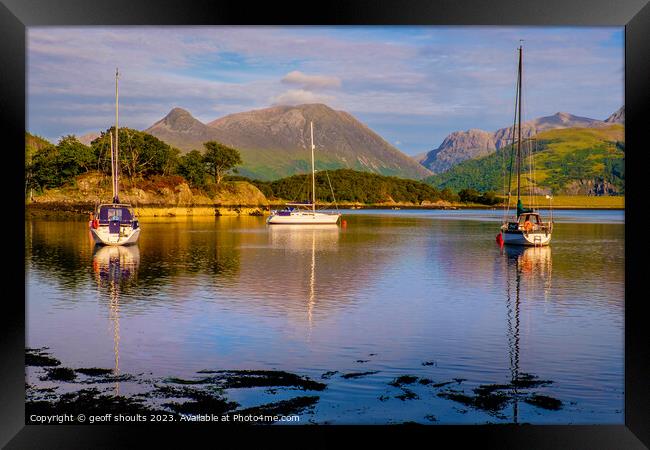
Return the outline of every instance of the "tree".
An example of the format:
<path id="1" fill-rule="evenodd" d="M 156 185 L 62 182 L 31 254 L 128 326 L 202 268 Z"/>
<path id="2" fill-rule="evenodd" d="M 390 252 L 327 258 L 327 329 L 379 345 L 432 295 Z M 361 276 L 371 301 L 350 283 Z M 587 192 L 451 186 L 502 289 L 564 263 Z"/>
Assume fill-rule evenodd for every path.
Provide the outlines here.
<path id="1" fill-rule="evenodd" d="M 468 203 L 477 203 L 478 197 L 479 199 L 480 194 L 477 190 L 472 188 L 467 188 L 469 189 L 463 189 L 458 192 L 459 197 L 461 202 Z"/>
<path id="2" fill-rule="evenodd" d="M 203 160 L 210 175 L 214 176 L 216 184 L 220 184 L 226 173 L 240 164 L 242 164 L 242 160 L 239 151 L 235 149 L 214 141 L 210 141 L 203 144 L 206 150 Z"/>
<path id="3" fill-rule="evenodd" d="M 442 199 L 452 202 L 457 201 L 459 200 L 459 196 L 452 191 L 449 187 L 445 187 L 441 192 L 440 194 Z"/>
<path id="4" fill-rule="evenodd" d="M 119 131 L 118 152 L 120 167 L 120 171 L 126 175 L 131 180 L 152 175 L 168 175 L 174 172 L 178 163 L 179 150 L 172 147 L 148 133 L 128 128 L 121 128 Z M 105 132 L 91 144 L 100 163 L 101 169 L 107 173 L 111 173 L 110 136 L 109 132 L 114 134 L 113 126 Z"/>
<path id="5" fill-rule="evenodd" d="M 203 187 L 205 184 L 206 167 L 203 159 L 204 157 L 199 150 L 193 150 L 185 155 L 180 157 L 178 165 L 177 172 L 187 180 L 192 186 L 199 187 Z"/>
<path id="6" fill-rule="evenodd" d="M 92 149 L 78 141 L 74 135 L 69 135 L 62 138 L 57 145 L 58 153 L 57 161 L 60 173 L 63 178 L 68 179 L 74 177 L 82 172 L 86 172 L 96 164 L 96 158 Z"/>
<path id="7" fill-rule="evenodd" d="M 56 146 L 51 144 L 38 150 L 32 157 L 31 173 L 32 175 L 30 187 L 34 187 L 40 190 L 44 188 L 50 188 L 60 186 L 63 182 L 57 163 L 58 151 Z"/>

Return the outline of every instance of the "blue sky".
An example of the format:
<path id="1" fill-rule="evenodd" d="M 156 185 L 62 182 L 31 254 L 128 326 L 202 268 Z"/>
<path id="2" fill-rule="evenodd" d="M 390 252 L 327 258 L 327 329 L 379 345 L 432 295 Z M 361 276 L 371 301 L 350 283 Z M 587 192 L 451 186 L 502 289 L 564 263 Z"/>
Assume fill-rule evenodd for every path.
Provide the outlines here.
<path id="1" fill-rule="evenodd" d="M 114 67 L 120 68 L 120 125 L 144 130 L 176 106 L 183 107 L 204 123 L 228 114 L 280 104 L 323 103 L 352 114 L 406 154 L 416 154 L 436 148 L 450 132 L 475 128 L 493 131 L 512 123 L 519 39 L 524 39 L 524 120 L 562 111 L 602 120 L 624 104 L 624 31 L 622 27 L 416 27 L 404 26 L 382 27 L 122 27 L 32 27 L 28 28 L 27 83 L 27 130 L 55 142 L 64 134 L 81 135 L 109 128 L 114 120 Z"/>

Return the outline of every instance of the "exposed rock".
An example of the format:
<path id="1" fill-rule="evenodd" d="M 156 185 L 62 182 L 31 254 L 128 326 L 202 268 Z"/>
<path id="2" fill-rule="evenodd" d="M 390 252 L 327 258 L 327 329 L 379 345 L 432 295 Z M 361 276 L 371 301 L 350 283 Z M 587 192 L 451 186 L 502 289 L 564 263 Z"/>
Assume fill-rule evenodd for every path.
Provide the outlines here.
<path id="1" fill-rule="evenodd" d="M 211 206 L 213 212 L 215 206 L 243 206 L 248 207 L 245 214 L 261 214 L 261 207 L 269 206 L 269 201 L 257 187 L 245 181 L 226 181 L 221 183 L 212 197 L 202 191 L 194 191 L 179 177 L 161 177 L 160 179 L 135 182 L 135 186 L 131 186 L 129 182 L 125 181 L 120 190 L 120 200 L 132 204 L 135 208 L 148 207 L 172 208 L 181 207 L 189 208 Z M 86 204 L 88 211 L 92 210 L 94 204 L 110 201 L 112 193 L 109 178 L 98 172 L 89 172 L 77 177 L 74 183 L 58 188 L 46 190 L 35 198 L 34 204 Z"/>
<path id="2" fill-rule="evenodd" d="M 592 195 L 596 196 L 611 195 L 616 195 L 620 193 L 617 187 L 606 180 L 592 179 L 582 179 L 580 180 L 573 181 L 565 186 L 562 193 L 566 195 Z"/>
<path id="3" fill-rule="evenodd" d="M 216 205 L 268 205 L 269 203 L 264 195 L 256 186 L 244 181 L 232 181 L 230 182 L 223 182 L 213 199 Z"/>
<path id="4" fill-rule="evenodd" d="M 193 195 L 190 188 L 187 183 L 183 183 L 179 185 L 175 188 L 177 195 L 177 202 L 179 206 L 192 204 Z"/>
<path id="5" fill-rule="evenodd" d="M 606 123 L 619 123 L 624 124 L 625 122 L 625 106 L 622 106 L 622 107 L 612 114 L 606 119 L 605 120 Z"/>
<path id="6" fill-rule="evenodd" d="M 475 158 L 492 153 L 496 149 L 494 139 L 492 133 L 483 130 L 475 129 L 471 129 L 466 131 L 458 131 L 450 134 L 437 149 L 430 151 L 422 162 L 423 165 L 436 173 L 444 172 L 454 165 L 466 160 Z"/>
<path id="7" fill-rule="evenodd" d="M 444 172 L 462 161 L 488 155 L 512 143 L 513 133 L 513 127 L 506 127 L 493 132 L 476 129 L 465 131 L 456 131 L 447 136 L 439 147 L 424 154 L 417 155 L 412 157 L 421 164 L 436 173 Z M 602 127 L 614 123 L 624 123 L 624 106 L 604 121 L 577 116 L 564 112 L 559 112 L 550 116 L 546 116 L 523 122 L 521 128 L 522 138 L 529 138 L 543 131 L 561 128 L 588 127 Z"/>
<path id="8" fill-rule="evenodd" d="M 594 119 L 576 116 L 565 112 L 559 112 L 553 115 L 542 117 L 527 121 L 522 123 L 522 138 L 528 138 L 546 130 L 562 128 L 587 127 L 604 126 L 603 121 Z M 494 134 L 496 148 L 499 149 L 512 143 L 512 127 L 498 129 Z"/>

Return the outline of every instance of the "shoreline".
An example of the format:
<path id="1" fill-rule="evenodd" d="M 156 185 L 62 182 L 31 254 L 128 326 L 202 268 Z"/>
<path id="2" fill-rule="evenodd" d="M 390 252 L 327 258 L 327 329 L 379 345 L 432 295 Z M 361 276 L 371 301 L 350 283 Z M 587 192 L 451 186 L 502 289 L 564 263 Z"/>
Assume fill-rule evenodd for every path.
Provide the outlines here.
<path id="1" fill-rule="evenodd" d="M 186 206 L 172 205 L 150 205 L 134 206 L 137 217 L 189 217 L 252 216 L 266 216 L 270 214 L 270 210 L 285 207 L 284 203 L 272 203 L 268 205 L 190 205 Z M 54 217 L 54 218 L 87 217 L 94 209 L 95 205 L 90 203 L 45 202 L 25 204 L 25 218 Z M 350 211 L 363 210 L 477 210 L 497 210 L 502 209 L 504 205 L 458 204 L 441 205 L 377 204 L 364 205 L 354 204 L 340 204 L 337 209 Z M 553 210 L 625 210 L 625 207 L 603 207 L 572 205 L 553 206 Z M 548 211 L 549 207 L 537 208 L 542 211 Z"/>

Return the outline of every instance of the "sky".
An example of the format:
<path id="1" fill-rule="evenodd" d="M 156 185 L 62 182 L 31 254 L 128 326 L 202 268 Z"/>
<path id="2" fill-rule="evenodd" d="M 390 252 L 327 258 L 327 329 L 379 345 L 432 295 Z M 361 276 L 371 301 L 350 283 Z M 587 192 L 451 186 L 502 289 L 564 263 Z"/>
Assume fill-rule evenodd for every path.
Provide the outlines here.
<path id="1" fill-rule="evenodd" d="M 27 31 L 27 130 L 56 143 L 65 134 L 81 135 L 107 129 L 114 124 L 114 74 L 117 66 L 120 72 L 120 125 L 143 130 L 166 115 L 174 107 L 183 107 L 205 124 L 224 115 L 283 104 L 321 103 L 349 112 L 403 152 L 413 155 L 436 149 L 450 132 L 475 128 L 491 131 L 507 126 L 513 121 L 518 47 L 523 38 L 524 54 L 523 120 L 564 112 L 603 120 L 624 104 L 624 29 L 620 27 L 341 26 L 315 27 L 132 26 L 90 27 L 29 27 Z"/>

